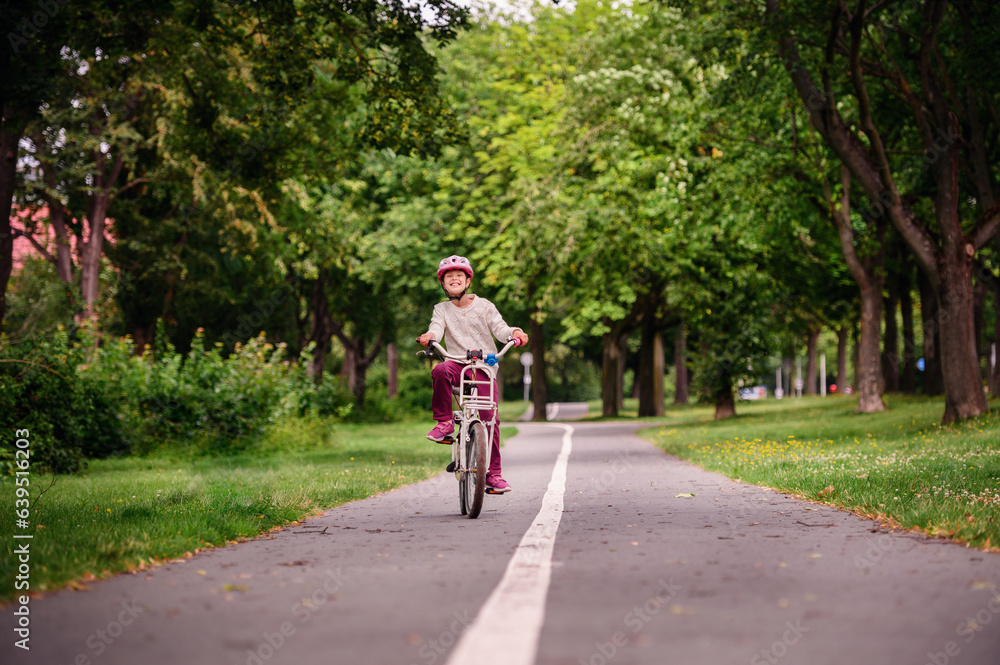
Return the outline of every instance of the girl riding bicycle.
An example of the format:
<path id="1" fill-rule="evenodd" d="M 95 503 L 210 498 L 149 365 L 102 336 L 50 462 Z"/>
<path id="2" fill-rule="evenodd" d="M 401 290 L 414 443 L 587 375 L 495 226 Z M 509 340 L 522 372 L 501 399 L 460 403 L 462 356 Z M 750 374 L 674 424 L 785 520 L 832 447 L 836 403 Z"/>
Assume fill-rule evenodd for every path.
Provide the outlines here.
<path id="1" fill-rule="evenodd" d="M 443 340 L 450 354 L 464 355 L 469 349 L 477 349 L 489 353 L 496 353 L 493 336 L 500 340 L 515 339 L 523 346 L 529 339 L 522 329 L 508 326 L 492 302 L 468 293 L 474 271 L 467 258 L 454 255 L 440 261 L 437 273 L 438 279 L 449 300 L 435 306 L 428 331 L 416 339 L 421 345 L 426 346 L 433 340 Z M 454 432 L 452 405 L 452 386 L 459 384 L 462 364 L 447 359 L 432 369 L 432 415 L 437 424 L 426 436 L 430 441 L 441 442 L 449 438 Z M 494 436 L 489 467 L 486 478 L 486 487 L 493 493 L 509 492 L 512 488 L 501 476 L 502 468 L 498 436 Z M 499 432 L 499 415 L 495 411 L 485 416 L 486 421 L 495 419 L 495 432 Z M 498 388 L 494 382 L 494 395 Z"/>

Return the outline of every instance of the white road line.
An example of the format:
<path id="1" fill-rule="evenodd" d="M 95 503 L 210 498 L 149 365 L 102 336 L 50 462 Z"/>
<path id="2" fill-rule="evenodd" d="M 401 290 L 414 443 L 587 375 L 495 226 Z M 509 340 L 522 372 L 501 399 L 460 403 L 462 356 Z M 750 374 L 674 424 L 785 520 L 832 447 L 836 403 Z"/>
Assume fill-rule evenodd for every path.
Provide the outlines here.
<path id="1" fill-rule="evenodd" d="M 555 420 L 558 413 L 560 407 L 560 403 L 548 403 L 547 406 L 547 420 Z"/>
<path id="2" fill-rule="evenodd" d="M 500 660 L 506 665 L 532 665 L 535 660 L 539 636 L 544 620 L 546 600 L 550 582 L 552 557 L 556 536 L 563 512 L 568 460 L 572 447 L 573 427 L 568 425 L 551 425 L 563 429 L 562 447 L 556 461 L 540 510 L 519 543 L 503 577 L 483 606 L 473 623 L 466 629 L 447 661 L 447 665 L 476 665 L 493 660 Z"/>

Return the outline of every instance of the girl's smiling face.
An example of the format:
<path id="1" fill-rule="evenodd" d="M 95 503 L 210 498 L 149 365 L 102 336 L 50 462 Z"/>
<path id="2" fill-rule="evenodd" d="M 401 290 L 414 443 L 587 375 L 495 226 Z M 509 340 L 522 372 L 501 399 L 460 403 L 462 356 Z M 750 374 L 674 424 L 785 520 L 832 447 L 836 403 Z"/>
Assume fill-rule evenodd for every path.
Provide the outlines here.
<path id="1" fill-rule="evenodd" d="M 462 292 L 466 290 L 471 282 L 471 280 L 463 270 L 456 269 L 447 271 L 443 276 L 442 281 L 443 287 L 449 296 L 459 296 Z"/>

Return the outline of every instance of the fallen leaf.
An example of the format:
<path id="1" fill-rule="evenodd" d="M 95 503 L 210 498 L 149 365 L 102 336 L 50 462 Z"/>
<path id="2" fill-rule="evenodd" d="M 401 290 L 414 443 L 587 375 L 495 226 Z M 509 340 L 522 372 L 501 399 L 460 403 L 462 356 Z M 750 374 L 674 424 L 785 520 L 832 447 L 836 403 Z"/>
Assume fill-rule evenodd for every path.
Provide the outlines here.
<path id="1" fill-rule="evenodd" d="M 202 575 L 206 575 L 207 574 L 205 570 L 198 570 L 197 569 L 196 574 Z"/>
<path id="2" fill-rule="evenodd" d="M 675 604 L 670 607 L 670 613 L 676 615 L 688 615 L 695 614 L 693 610 L 687 607 L 677 604 Z"/>
<path id="3" fill-rule="evenodd" d="M 694 494 L 690 493 L 677 493 L 674 498 L 690 498 L 695 496 Z"/>
<path id="4" fill-rule="evenodd" d="M 226 584 L 222 587 L 226 591 L 249 591 L 249 587 L 245 585 L 239 585 Z"/>
<path id="5" fill-rule="evenodd" d="M 970 589 L 975 590 L 991 590 L 995 588 L 995 584 L 989 581 L 980 580 L 976 580 L 972 582 Z"/>
<path id="6" fill-rule="evenodd" d="M 808 555 L 810 559 L 811 558 L 821 558 L 822 556 L 822 554 L 818 553 L 812 553 Z"/>
<path id="7" fill-rule="evenodd" d="M 818 496 L 827 496 L 833 493 L 835 489 L 834 485 L 830 485 L 825 488 L 817 493 Z"/>

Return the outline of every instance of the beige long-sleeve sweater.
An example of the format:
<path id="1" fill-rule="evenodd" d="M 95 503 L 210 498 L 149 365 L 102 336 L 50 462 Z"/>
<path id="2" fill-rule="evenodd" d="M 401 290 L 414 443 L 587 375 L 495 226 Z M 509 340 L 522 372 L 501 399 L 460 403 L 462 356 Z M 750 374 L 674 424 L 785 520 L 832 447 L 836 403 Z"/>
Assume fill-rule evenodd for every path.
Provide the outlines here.
<path id="1" fill-rule="evenodd" d="M 505 343 L 511 338 L 513 331 L 522 329 L 508 326 L 494 304 L 480 297 L 474 297 L 473 303 L 463 309 L 449 301 L 439 303 L 435 306 L 428 331 L 435 340 L 443 340 L 446 348 L 450 354 L 463 355 L 470 349 L 480 349 L 487 353 L 497 353 L 493 337 Z"/>

